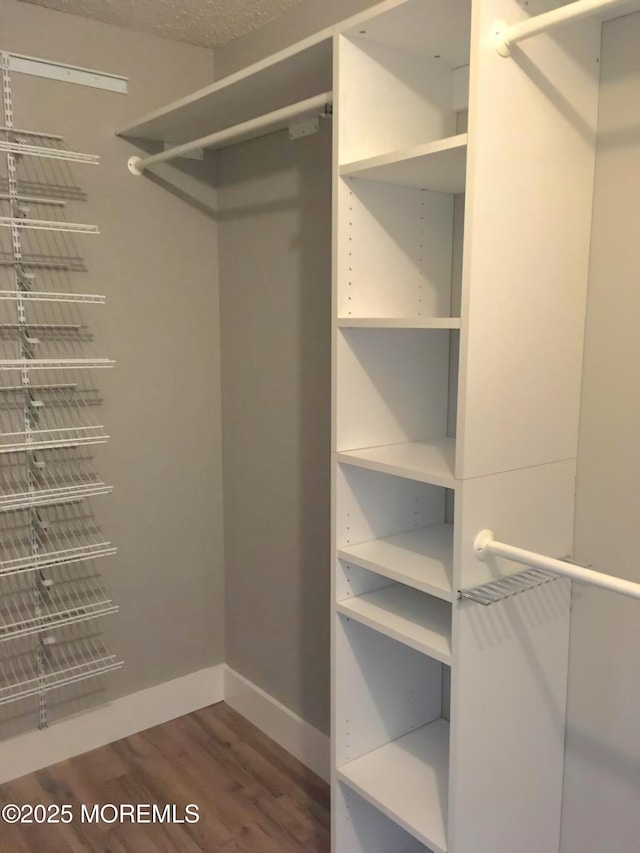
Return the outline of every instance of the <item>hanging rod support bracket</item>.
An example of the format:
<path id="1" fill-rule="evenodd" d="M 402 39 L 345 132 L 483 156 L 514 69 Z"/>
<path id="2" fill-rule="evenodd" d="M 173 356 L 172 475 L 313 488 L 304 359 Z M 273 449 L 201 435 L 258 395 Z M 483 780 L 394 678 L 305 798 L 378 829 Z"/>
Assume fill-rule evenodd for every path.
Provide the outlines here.
<path id="1" fill-rule="evenodd" d="M 492 530 L 484 529 L 476 535 L 473 545 L 476 558 L 481 561 L 485 561 L 489 555 L 503 558 L 534 569 L 568 578 L 572 580 L 640 600 L 640 583 L 633 582 L 574 564 L 517 547 L 495 540 Z"/>
<path id="2" fill-rule="evenodd" d="M 499 55 L 506 58 L 511 56 L 511 46 L 508 37 L 509 26 L 503 20 L 497 20 L 493 26 L 493 35 L 494 45 Z"/>
<path id="3" fill-rule="evenodd" d="M 488 556 L 487 545 L 495 538 L 493 530 L 485 529 L 478 533 L 474 541 L 474 550 L 477 560 L 484 562 Z"/>
<path id="4" fill-rule="evenodd" d="M 295 140 L 307 136 L 312 135 L 319 132 L 320 126 L 319 117 L 316 117 L 291 123 L 288 128 L 290 140 Z"/>
<path id="5" fill-rule="evenodd" d="M 138 164 L 142 158 L 138 156 L 133 156 L 128 159 L 127 163 L 128 169 L 133 175 L 140 176 L 144 173 L 142 170 L 138 168 Z"/>

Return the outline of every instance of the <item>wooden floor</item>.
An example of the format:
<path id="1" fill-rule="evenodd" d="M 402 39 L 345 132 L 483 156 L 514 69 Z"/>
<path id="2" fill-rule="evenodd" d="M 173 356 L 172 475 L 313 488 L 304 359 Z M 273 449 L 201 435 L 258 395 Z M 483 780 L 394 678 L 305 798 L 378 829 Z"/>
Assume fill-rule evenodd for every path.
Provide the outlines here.
<path id="1" fill-rule="evenodd" d="M 0 787 L 0 804 L 72 804 L 74 815 L 72 824 L 8 826 L 0 821 L 0 852 L 5 853 L 66 853 L 70 851 L 101 851 L 133 853 L 219 851 L 223 853 L 324 853 L 329 850 L 329 801 L 327 785 L 225 704 L 221 703 L 14 781 Z M 132 823 L 94 824 L 80 821 L 80 804 L 155 804 L 175 804 L 180 818 L 187 803 L 199 806 L 200 821 L 192 824 Z"/>

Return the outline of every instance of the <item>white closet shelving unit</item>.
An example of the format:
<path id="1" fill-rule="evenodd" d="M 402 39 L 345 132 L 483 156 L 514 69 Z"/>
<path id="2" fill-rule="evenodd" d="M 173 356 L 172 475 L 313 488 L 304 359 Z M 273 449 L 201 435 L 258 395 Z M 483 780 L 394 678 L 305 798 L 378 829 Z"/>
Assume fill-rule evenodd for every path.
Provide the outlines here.
<path id="1" fill-rule="evenodd" d="M 97 235 L 98 227 L 68 221 L 66 204 L 84 200 L 84 194 L 74 181 L 69 164 L 99 165 L 98 157 L 68 150 L 60 136 L 16 129 L 14 125 L 9 54 L 1 53 L 4 125 L 0 130 L 0 296 L 0 706 L 10 706 L 13 719 L 35 717 L 40 728 L 48 724 L 49 692 L 109 673 L 123 664 L 104 647 L 95 619 L 117 612 L 117 606 L 109 599 L 94 561 L 117 550 L 104 538 L 86 499 L 112 491 L 95 472 L 90 446 L 109 439 L 95 412 L 101 400 L 90 371 L 114 365 L 110 360 L 85 355 L 91 334 L 80 313 L 80 305 L 105 303 L 105 296 L 75 292 L 72 275 L 86 270 L 74 242 L 75 235 Z"/>
<path id="2" fill-rule="evenodd" d="M 459 595 L 519 571 L 513 562 L 490 555 L 480 563 L 473 548 L 477 533 L 485 528 L 532 551 L 563 557 L 572 547 L 575 467 L 598 100 L 599 20 L 586 17 L 499 54 L 496 32 L 560 3 L 508 0 L 386 0 L 368 11 L 136 122 L 121 135 L 172 144 L 196 140 L 330 90 L 334 91 L 332 682 L 333 850 L 337 853 L 553 853 L 559 846 L 570 608 L 570 581 L 532 573 L 468 598 Z"/>
<path id="3" fill-rule="evenodd" d="M 568 581 L 533 576 L 474 600 L 459 600 L 459 592 L 519 570 L 504 559 L 478 563 L 472 550 L 476 532 L 494 526 L 531 549 L 560 556 L 570 554 L 583 328 L 589 243 L 598 83 L 599 24 L 585 21 L 553 38 L 543 36 L 506 60 L 494 48 L 495 19 L 516 22 L 534 12 L 511 0 L 409 0 L 377 6 L 336 37 L 335 121 L 334 368 L 334 577 L 333 722 L 334 768 L 333 834 L 335 853 L 427 851 L 434 853 L 552 853 L 559 845 L 570 602 Z"/>

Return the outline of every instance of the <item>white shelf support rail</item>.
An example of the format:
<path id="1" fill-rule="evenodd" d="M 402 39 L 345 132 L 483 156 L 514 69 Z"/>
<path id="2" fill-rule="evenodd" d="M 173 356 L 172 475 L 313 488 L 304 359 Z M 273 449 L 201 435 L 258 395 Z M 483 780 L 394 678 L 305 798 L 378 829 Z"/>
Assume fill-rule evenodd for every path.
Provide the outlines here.
<path id="1" fill-rule="evenodd" d="M 543 572 L 548 572 L 572 579 L 572 580 L 640 600 L 640 584 L 596 571 L 500 542 L 495 539 L 493 531 L 489 530 L 482 530 L 476 537 L 474 544 L 475 556 L 481 561 L 485 561 L 489 555 L 498 556 Z"/>
<path id="2" fill-rule="evenodd" d="M 629 0 L 574 0 L 574 1 L 551 11 L 526 19 L 516 24 L 509 25 L 502 21 L 496 21 L 495 26 L 494 37 L 496 50 L 502 57 L 509 57 L 511 53 L 511 47 L 524 40 L 563 25 L 578 21 L 585 18 L 608 12 L 620 6 L 629 5 Z"/>
<path id="3" fill-rule="evenodd" d="M 128 170 L 135 175 L 140 175 L 150 166 L 186 155 L 198 149 L 222 147 L 231 143 L 258 137 L 277 130 L 286 128 L 291 122 L 314 117 L 331 115 L 332 93 L 326 92 L 321 94 L 213 133 L 189 142 L 172 147 L 158 154 L 142 158 L 134 156 L 128 159 Z"/>

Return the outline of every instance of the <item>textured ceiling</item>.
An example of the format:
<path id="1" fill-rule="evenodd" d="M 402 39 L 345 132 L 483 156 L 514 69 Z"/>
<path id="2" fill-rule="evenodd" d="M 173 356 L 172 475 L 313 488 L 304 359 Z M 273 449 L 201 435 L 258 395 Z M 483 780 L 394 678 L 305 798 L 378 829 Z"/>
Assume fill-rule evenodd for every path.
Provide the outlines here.
<path id="1" fill-rule="evenodd" d="M 33 4 L 114 24 L 145 31 L 163 37 L 205 47 L 216 47 L 260 27 L 273 19 L 302 0 L 23 0 Z"/>

